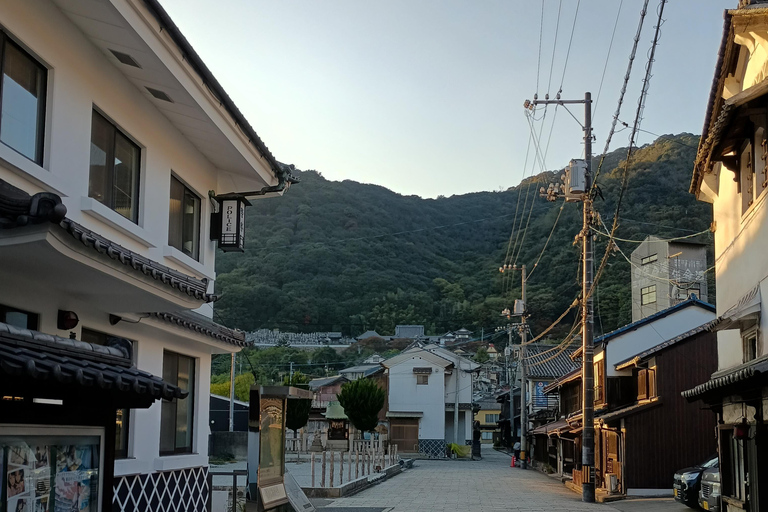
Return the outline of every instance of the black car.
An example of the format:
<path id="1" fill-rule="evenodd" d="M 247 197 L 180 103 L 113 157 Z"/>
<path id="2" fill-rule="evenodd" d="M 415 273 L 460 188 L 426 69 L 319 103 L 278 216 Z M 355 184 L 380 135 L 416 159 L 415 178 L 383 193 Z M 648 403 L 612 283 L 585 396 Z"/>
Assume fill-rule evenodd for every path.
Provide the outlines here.
<path id="1" fill-rule="evenodd" d="M 698 508 L 698 500 L 702 474 L 706 469 L 718 466 L 718 457 L 715 455 L 704 462 L 696 466 L 682 469 L 676 472 L 674 476 L 673 489 L 675 500 L 693 508 Z"/>

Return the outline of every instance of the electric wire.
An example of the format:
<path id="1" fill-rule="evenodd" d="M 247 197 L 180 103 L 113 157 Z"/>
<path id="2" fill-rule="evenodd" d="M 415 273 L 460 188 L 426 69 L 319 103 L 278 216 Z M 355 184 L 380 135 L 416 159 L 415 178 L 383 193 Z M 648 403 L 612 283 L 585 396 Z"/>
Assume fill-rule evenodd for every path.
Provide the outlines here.
<path id="1" fill-rule="evenodd" d="M 624 0 L 621 0 L 619 4 L 610 42 L 608 48 L 607 54 L 601 78 L 600 83 L 596 97 L 595 104 L 593 111 L 593 116 L 596 117 L 597 111 L 605 77 L 613 45 L 618 24 Z"/>
<path id="2" fill-rule="evenodd" d="M 576 7 L 572 28 L 571 32 L 567 51 L 562 74 L 560 86 L 559 88 L 561 93 L 563 86 L 572 45 L 579 9 L 581 0 L 578 0 Z"/>

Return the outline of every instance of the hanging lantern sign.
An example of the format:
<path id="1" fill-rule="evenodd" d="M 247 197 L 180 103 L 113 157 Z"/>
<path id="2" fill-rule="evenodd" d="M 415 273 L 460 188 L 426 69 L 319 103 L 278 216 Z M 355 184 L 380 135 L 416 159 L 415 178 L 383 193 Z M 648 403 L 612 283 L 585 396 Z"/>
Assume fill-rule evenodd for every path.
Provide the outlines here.
<path id="1" fill-rule="evenodd" d="M 218 247 L 225 252 L 235 251 L 240 252 L 244 252 L 245 216 L 245 210 L 246 206 L 250 206 L 250 202 L 240 196 L 230 195 L 232 196 L 220 196 L 216 198 L 220 204 L 219 211 L 212 216 L 211 229 L 211 238 L 218 241 Z"/>

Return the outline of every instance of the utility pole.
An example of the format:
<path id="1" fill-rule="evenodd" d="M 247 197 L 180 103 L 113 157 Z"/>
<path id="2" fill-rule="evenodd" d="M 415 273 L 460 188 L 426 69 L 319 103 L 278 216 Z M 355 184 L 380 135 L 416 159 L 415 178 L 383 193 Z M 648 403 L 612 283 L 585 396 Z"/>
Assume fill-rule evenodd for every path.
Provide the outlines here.
<path id="1" fill-rule="evenodd" d="M 526 295 L 526 266 L 522 265 L 521 269 L 522 273 L 522 279 L 521 298 L 523 305 L 520 328 L 521 344 L 520 356 L 521 374 L 521 422 L 520 453 L 521 469 L 527 469 L 527 411 L 527 336 L 526 313 L 527 308 Z"/>
<path id="2" fill-rule="evenodd" d="M 290 364 L 289 379 L 288 385 L 292 385 L 293 369 L 293 364 L 294 364 L 291 360 Z"/>
<path id="3" fill-rule="evenodd" d="M 232 432 L 234 431 L 234 411 L 235 389 L 235 380 L 236 358 L 236 352 L 231 353 L 231 382 L 229 410 L 229 431 Z"/>
<path id="4" fill-rule="evenodd" d="M 582 240 L 582 254 L 583 272 L 581 310 L 582 316 L 582 376 L 583 396 L 582 411 L 583 417 L 582 448 L 582 502 L 595 502 L 595 484 L 594 465 L 595 461 L 594 426 L 594 379 L 593 356 L 593 335 L 594 325 L 592 293 L 594 265 L 593 246 L 593 236 L 589 230 L 594 215 L 591 191 L 592 183 L 591 171 L 592 149 L 592 107 L 591 92 L 586 92 L 583 100 L 561 100 L 558 94 L 555 100 L 540 100 L 535 97 L 533 101 L 526 100 L 524 105 L 527 110 L 537 105 L 549 105 L 584 104 L 585 114 L 583 127 L 585 150 L 585 173 L 583 201 L 583 226 L 579 236 Z"/>

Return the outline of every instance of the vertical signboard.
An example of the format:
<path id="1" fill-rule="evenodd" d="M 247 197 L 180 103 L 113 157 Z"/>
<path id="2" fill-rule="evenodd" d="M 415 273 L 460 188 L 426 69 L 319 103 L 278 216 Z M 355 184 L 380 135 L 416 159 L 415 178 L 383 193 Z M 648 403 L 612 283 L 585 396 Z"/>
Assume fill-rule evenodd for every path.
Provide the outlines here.
<path id="1" fill-rule="evenodd" d="M 535 384 L 535 402 L 534 402 L 537 407 L 547 407 L 547 398 L 544 392 L 545 384 L 547 383 L 538 380 Z"/>
<path id="2" fill-rule="evenodd" d="M 226 252 L 233 251 L 244 252 L 245 224 L 245 207 L 251 204 L 242 197 L 218 197 L 220 204 L 220 210 L 217 217 L 219 223 L 218 228 L 218 247 Z"/>
<path id="3" fill-rule="evenodd" d="M 260 396 L 260 410 L 259 429 L 260 435 L 259 454 L 258 486 L 264 508 L 269 509 L 288 502 L 287 496 L 284 484 L 285 460 L 285 398 L 278 397 Z"/>

